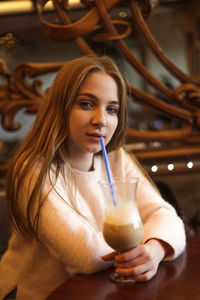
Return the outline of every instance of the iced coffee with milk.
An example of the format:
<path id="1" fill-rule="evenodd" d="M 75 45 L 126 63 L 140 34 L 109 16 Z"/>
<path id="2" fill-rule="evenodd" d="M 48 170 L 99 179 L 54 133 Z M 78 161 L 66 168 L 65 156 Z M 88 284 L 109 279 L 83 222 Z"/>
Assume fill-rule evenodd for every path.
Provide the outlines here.
<path id="1" fill-rule="evenodd" d="M 116 207 L 112 207 L 112 209 L 108 209 L 105 212 L 103 231 L 104 238 L 108 245 L 119 252 L 123 252 L 132 248 L 136 247 L 140 242 L 142 238 L 143 232 L 143 225 L 140 218 L 137 208 L 134 202 L 126 202 L 121 199 Z"/>
<path id="2" fill-rule="evenodd" d="M 141 242 L 143 233 L 143 226 L 137 206 L 136 195 L 137 186 L 138 182 L 138 178 L 131 177 L 129 178 L 113 178 L 112 184 L 107 180 L 101 180 L 100 182 L 101 190 L 104 201 L 104 216 L 103 235 L 105 240 L 109 246 L 120 253 L 126 251 L 135 247 Z M 110 277 L 112 281 L 122 284 L 128 283 L 128 284 L 136 282 L 132 278 L 123 276 L 114 272 L 113 272 Z"/>

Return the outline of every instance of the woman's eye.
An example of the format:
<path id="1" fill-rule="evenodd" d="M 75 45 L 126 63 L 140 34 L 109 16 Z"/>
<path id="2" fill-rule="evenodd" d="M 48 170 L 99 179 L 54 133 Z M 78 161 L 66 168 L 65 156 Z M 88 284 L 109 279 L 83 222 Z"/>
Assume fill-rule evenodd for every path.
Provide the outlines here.
<path id="1" fill-rule="evenodd" d="M 94 106 L 93 105 L 91 102 L 87 101 L 82 101 L 78 104 L 84 109 L 90 109 Z"/>
<path id="2" fill-rule="evenodd" d="M 108 113 L 113 114 L 118 114 L 119 110 L 118 108 L 114 106 L 109 106 L 111 107 L 107 107 L 107 109 Z"/>

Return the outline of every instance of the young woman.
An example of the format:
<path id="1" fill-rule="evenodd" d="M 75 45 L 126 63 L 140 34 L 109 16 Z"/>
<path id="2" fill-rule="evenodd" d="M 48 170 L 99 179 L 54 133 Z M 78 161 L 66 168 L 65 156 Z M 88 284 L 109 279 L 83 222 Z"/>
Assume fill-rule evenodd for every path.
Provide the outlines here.
<path id="1" fill-rule="evenodd" d="M 8 293 L 17 287 L 17 299 L 23 300 L 30 299 L 43 299 L 65 280 L 77 273 L 90 274 L 107 268 L 113 264 L 119 274 L 128 275 L 139 281 L 147 281 L 155 275 L 159 264 L 163 259 L 167 260 L 175 258 L 183 252 L 185 245 L 185 236 L 183 223 L 171 206 L 162 199 L 160 195 L 143 173 L 136 160 L 123 149 L 127 110 L 125 85 L 119 70 L 110 58 L 106 57 L 99 58 L 85 56 L 64 64 L 58 73 L 52 86 L 48 99 L 38 113 L 34 126 L 16 154 L 9 169 L 7 184 L 7 198 L 9 215 L 13 230 L 9 245 L 0 263 L 0 299 L 4 298 Z M 113 176 L 134 176 L 139 177 L 138 193 L 138 207 L 144 226 L 144 233 L 141 245 L 122 254 L 117 254 L 105 242 L 100 228 L 103 216 L 103 200 L 100 196 L 98 180 L 106 177 L 105 165 L 102 158 L 99 140 L 99 136 L 103 136 L 106 146 Z"/>

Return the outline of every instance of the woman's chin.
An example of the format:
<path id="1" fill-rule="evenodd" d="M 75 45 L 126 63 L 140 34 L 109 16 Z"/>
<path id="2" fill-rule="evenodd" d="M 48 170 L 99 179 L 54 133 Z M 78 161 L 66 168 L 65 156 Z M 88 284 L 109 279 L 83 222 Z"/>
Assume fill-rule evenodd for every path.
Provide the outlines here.
<path id="1" fill-rule="evenodd" d="M 89 147 L 85 150 L 93 154 L 98 153 L 101 151 L 101 147 L 99 146 L 93 146 Z"/>

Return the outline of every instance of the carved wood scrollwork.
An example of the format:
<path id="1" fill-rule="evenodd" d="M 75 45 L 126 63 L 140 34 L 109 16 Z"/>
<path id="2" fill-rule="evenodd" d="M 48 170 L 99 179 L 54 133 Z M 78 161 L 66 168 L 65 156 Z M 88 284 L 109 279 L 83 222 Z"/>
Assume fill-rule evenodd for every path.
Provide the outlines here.
<path id="1" fill-rule="evenodd" d="M 38 15 L 43 33 L 54 39 L 61 40 L 73 40 L 81 50 L 83 54 L 89 54 L 96 55 L 95 52 L 88 44 L 85 37 L 91 36 L 90 38 L 101 43 L 101 41 L 108 40 L 112 41 L 130 64 L 135 69 L 142 75 L 145 80 L 168 99 L 168 103 L 144 91 L 138 89 L 134 86 L 127 82 L 127 90 L 130 96 L 136 101 L 142 105 L 152 108 L 156 111 L 163 114 L 177 119 L 181 124 L 179 128 L 173 129 L 143 131 L 132 128 L 127 128 L 127 143 L 149 142 L 158 141 L 168 143 L 167 147 L 152 148 L 148 147 L 147 148 L 134 151 L 137 156 L 141 160 L 166 157 L 170 155 L 174 157 L 188 155 L 200 155 L 200 81 L 192 78 L 184 73 L 169 60 L 156 42 L 147 25 L 146 20 L 154 8 L 159 5 L 159 1 L 153 0 L 146 0 L 140 1 L 132 0 L 124 2 L 130 10 L 132 15 L 132 21 L 111 18 L 109 12 L 122 1 L 118 0 L 97 0 L 91 1 L 87 0 L 81 1 L 88 9 L 85 15 L 74 23 L 70 19 L 68 11 L 68 1 L 64 0 L 53 0 L 54 9 L 60 21 L 60 24 L 54 24 L 50 23 L 44 19 L 43 11 L 45 4 L 50 0 L 37 0 L 36 6 Z M 0 86 L 0 105 L 1 123 L 2 127 L 8 130 L 17 130 L 20 125 L 14 122 L 14 117 L 17 111 L 22 108 L 26 108 L 26 112 L 35 114 L 47 96 L 48 91 L 42 91 L 42 84 L 36 77 L 42 74 L 57 71 L 62 65 L 62 63 L 32 64 L 30 63 L 18 65 L 11 75 L 4 62 L 0 59 L 0 73 L 5 83 Z M 175 90 L 172 90 L 155 77 L 135 56 L 129 47 L 125 43 L 124 38 L 130 35 L 133 26 L 137 26 L 158 59 L 171 74 L 179 80 L 180 84 Z M 36 78 L 31 84 L 27 82 L 27 77 Z M 123 26 L 124 31 L 118 31 L 118 25 Z"/>

